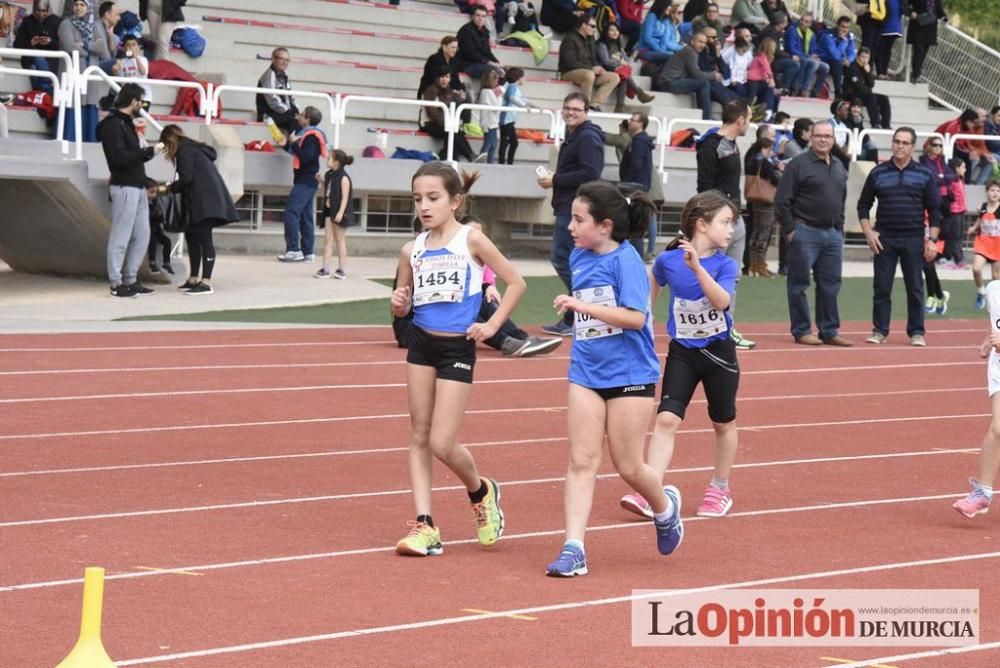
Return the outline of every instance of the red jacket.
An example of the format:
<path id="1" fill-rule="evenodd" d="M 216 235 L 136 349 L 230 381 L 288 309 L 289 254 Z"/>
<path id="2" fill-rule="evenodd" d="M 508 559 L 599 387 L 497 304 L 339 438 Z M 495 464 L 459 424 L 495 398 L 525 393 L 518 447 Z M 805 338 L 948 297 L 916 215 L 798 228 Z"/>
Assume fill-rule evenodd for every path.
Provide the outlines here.
<path id="1" fill-rule="evenodd" d="M 957 118 L 950 121 L 943 123 L 937 127 L 935 131 L 942 134 L 983 134 L 983 130 L 982 126 L 975 127 L 970 131 L 966 131 L 961 128 L 961 119 Z M 957 141 L 955 145 L 958 149 L 967 153 L 980 155 L 987 153 L 987 148 L 984 140 L 972 140 L 962 139 Z"/>
<path id="2" fill-rule="evenodd" d="M 618 5 L 618 10 L 622 19 L 640 23 L 642 22 L 643 0 L 619 0 Z"/>

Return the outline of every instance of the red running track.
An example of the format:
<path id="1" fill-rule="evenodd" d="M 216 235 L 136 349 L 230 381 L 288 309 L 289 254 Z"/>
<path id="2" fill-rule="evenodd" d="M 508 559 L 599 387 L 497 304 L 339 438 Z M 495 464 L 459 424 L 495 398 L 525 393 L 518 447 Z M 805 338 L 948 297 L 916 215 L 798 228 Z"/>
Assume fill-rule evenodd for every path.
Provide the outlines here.
<path id="1" fill-rule="evenodd" d="M 176 333 L 0 336 L 0 609 L 4 609 L 0 666 L 54 666 L 71 647 L 77 631 L 82 568 L 92 564 L 106 567 L 104 639 L 109 654 L 124 665 L 228 666 L 510 665 L 822 666 L 925 651 L 921 648 L 640 649 L 631 647 L 628 597 L 633 589 L 744 586 L 790 588 L 979 588 L 982 604 L 980 648 L 968 653 L 891 661 L 891 665 L 976 666 L 1000 664 L 996 578 L 986 576 L 1000 564 L 996 523 L 990 514 L 968 522 L 949 508 L 976 467 L 978 445 L 988 417 L 983 364 L 975 353 L 983 323 L 949 321 L 924 351 L 898 345 L 813 349 L 791 345 L 779 326 L 756 328 L 761 349 L 741 355 L 740 454 L 733 480 L 736 503 L 731 516 L 717 521 L 692 517 L 711 470 L 712 438 L 700 393 L 684 424 L 669 478 L 685 495 L 686 539 L 672 558 L 656 555 L 649 525 L 631 520 L 616 504 L 625 487 L 604 462 L 587 541 L 592 575 L 565 582 L 541 574 L 560 546 L 565 458 L 565 347 L 546 359 L 508 360 L 483 349 L 463 434 L 482 470 L 502 481 L 508 534 L 494 549 L 479 548 L 460 485 L 439 467 L 433 503 L 447 546 L 441 558 L 403 559 L 391 552 L 412 513 L 406 468 L 405 366 L 387 328 L 199 332 L 204 350 L 180 344 Z M 471 610 L 523 614 L 487 618 Z M 863 325 L 844 328 L 859 339 Z"/>

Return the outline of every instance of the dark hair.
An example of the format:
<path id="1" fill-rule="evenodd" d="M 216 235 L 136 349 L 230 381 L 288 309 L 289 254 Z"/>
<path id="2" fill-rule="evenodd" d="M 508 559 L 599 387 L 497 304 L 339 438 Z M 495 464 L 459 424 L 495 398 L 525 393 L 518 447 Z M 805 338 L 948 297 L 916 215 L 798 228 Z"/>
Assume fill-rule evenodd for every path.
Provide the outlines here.
<path id="1" fill-rule="evenodd" d="M 999 112 L 1000 112 L 1000 105 L 994 105 L 990 110 L 990 115 L 994 115 Z"/>
<path id="2" fill-rule="evenodd" d="M 806 131 L 811 129 L 814 123 L 811 119 L 802 117 L 798 119 L 794 122 L 792 131 L 793 137 L 800 141 L 803 139 L 803 135 Z"/>
<path id="3" fill-rule="evenodd" d="M 135 34 L 128 33 L 123 36 L 121 42 L 123 45 L 127 42 L 131 41 L 139 43 L 139 39 Z"/>
<path id="4" fill-rule="evenodd" d="M 871 50 L 870 48 L 865 46 L 861 46 L 857 51 L 856 57 L 865 54 L 871 55 Z"/>
<path id="5" fill-rule="evenodd" d="M 1000 179 L 993 178 L 988 181 L 985 186 L 985 190 L 988 191 L 992 187 L 997 186 L 995 187 L 1000 187 Z"/>
<path id="6" fill-rule="evenodd" d="M 423 230 L 423 225 L 421 220 L 419 216 L 414 216 L 412 223 L 412 229 L 415 234 L 420 234 Z"/>
<path id="7" fill-rule="evenodd" d="M 450 69 L 446 67 L 442 67 L 437 70 L 434 75 L 435 80 L 447 75 L 447 76 L 451 77 L 451 73 Z"/>
<path id="8" fill-rule="evenodd" d="M 524 69 L 517 67 L 511 67 L 505 70 L 505 76 L 507 83 L 515 83 L 524 77 Z"/>
<path id="9" fill-rule="evenodd" d="M 759 136 L 747 151 L 748 155 L 759 153 L 765 149 L 772 148 L 774 144 L 774 140 L 769 137 L 763 136 Z"/>
<path id="10" fill-rule="evenodd" d="M 354 159 L 352 156 L 350 156 L 344 151 L 340 149 L 336 149 L 331 152 L 331 157 L 343 167 L 345 167 L 353 163 Z"/>
<path id="11" fill-rule="evenodd" d="M 435 176 L 441 178 L 445 189 L 451 199 L 458 197 L 465 197 L 480 176 L 479 172 L 464 171 L 460 173 L 448 163 L 439 161 L 431 161 L 423 164 L 414 174 L 411 180 L 411 189 L 416 179 L 426 176 Z M 456 212 L 456 217 L 461 213 L 464 203 Z"/>
<path id="12" fill-rule="evenodd" d="M 480 4 L 473 4 L 468 6 L 467 11 L 469 15 L 473 15 L 477 11 L 482 10 L 483 12 L 488 14 L 488 9 L 484 5 Z"/>
<path id="13" fill-rule="evenodd" d="M 311 106 L 308 106 L 303 109 L 302 113 L 309 121 L 310 125 L 317 126 L 322 122 L 323 117 L 321 112 L 315 107 Z"/>
<path id="14" fill-rule="evenodd" d="M 911 127 L 907 126 L 899 126 L 895 131 L 892 136 L 894 139 L 900 133 L 906 133 L 910 134 L 912 143 L 915 144 L 917 140 L 917 134 L 915 130 Z"/>
<path id="15" fill-rule="evenodd" d="M 457 37 L 453 35 L 449 35 L 444 37 L 440 41 L 440 46 L 443 47 L 458 41 Z"/>
<path id="16" fill-rule="evenodd" d="M 852 23 L 852 18 L 846 15 L 840 15 L 836 20 L 836 24 L 838 25 L 845 22 L 849 24 Z"/>
<path id="17" fill-rule="evenodd" d="M 164 156 L 170 161 L 176 164 L 176 160 L 181 144 L 187 141 L 194 141 L 185 135 L 181 127 L 175 124 L 171 124 L 164 127 L 160 135 L 159 141 L 164 144 Z"/>
<path id="18" fill-rule="evenodd" d="M 766 135 L 773 126 L 767 123 L 761 123 L 757 128 L 755 135 L 755 139 L 759 140 Z"/>
<path id="19" fill-rule="evenodd" d="M 114 105 L 115 109 L 121 109 L 129 106 L 135 101 L 142 99 L 145 92 L 141 85 L 134 83 L 126 83 L 122 85 L 115 98 Z"/>
<path id="20" fill-rule="evenodd" d="M 665 15 L 672 4 L 671 0 L 654 0 L 654 1 L 649 11 L 650 14 L 654 14 L 658 19 L 662 19 Z"/>
<path id="21" fill-rule="evenodd" d="M 774 115 L 773 119 L 773 123 L 777 125 L 782 123 L 786 120 L 791 118 L 790 114 L 783 111 L 779 111 Z"/>
<path id="22" fill-rule="evenodd" d="M 749 105 L 745 99 L 740 98 L 732 100 L 724 105 L 722 115 L 722 122 L 724 125 L 734 123 L 740 119 L 751 114 L 751 110 Z"/>
<path id="23" fill-rule="evenodd" d="M 947 162 L 948 166 L 954 170 L 961 166 L 965 166 L 965 162 L 962 158 L 954 157 Z"/>
<path id="24" fill-rule="evenodd" d="M 739 216 L 738 208 L 730 199 L 717 190 L 709 190 L 697 194 L 688 200 L 681 213 L 681 235 L 670 243 L 665 249 L 670 250 L 678 248 L 680 239 L 693 240 L 696 224 L 699 219 L 708 221 L 714 218 L 721 209 L 727 208 L 732 212 L 734 217 Z"/>
<path id="25" fill-rule="evenodd" d="M 612 224 L 611 238 L 617 242 L 622 243 L 629 239 L 641 239 L 648 228 L 650 216 L 656 209 L 647 193 L 639 190 L 626 194 L 615 184 L 601 179 L 582 184 L 577 190 L 576 197 L 586 202 L 589 211 L 595 221 L 611 220 Z"/>
<path id="26" fill-rule="evenodd" d="M 584 13 L 574 17 L 573 28 L 578 30 L 582 26 L 589 22 L 594 16 Z"/>
<path id="27" fill-rule="evenodd" d="M 583 103 L 585 108 L 585 112 L 589 110 L 590 102 L 585 94 L 579 91 L 574 91 L 565 96 L 563 101 L 563 105 L 573 100 L 577 100 Z"/>
<path id="28" fill-rule="evenodd" d="M 774 11 L 771 16 L 771 25 L 774 26 L 780 25 L 783 22 L 788 20 L 788 16 L 786 12 L 782 11 Z"/>
<path id="29" fill-rule="evenodd" d="M 102 18 L 114 8 L 115 2 L 108 0 L 100 4 L 98 10 L 98 17 Z"/>
<path id="30" fill-rule="evenodd" d="M 975 122 L 979 120 L 979 114 L 975 110 L 970 108 L 963 111 L 959 118 L 960 121 L 963 125 L 968 122 Z"/>
<path id="31" fill-rule="evenodd" d="M 630 118 L 638 116 L 642 126 L 643 130 L 647 129 L 649 121 L 649 116 L 644 112 L 638 111 L 631 114 Z"/>

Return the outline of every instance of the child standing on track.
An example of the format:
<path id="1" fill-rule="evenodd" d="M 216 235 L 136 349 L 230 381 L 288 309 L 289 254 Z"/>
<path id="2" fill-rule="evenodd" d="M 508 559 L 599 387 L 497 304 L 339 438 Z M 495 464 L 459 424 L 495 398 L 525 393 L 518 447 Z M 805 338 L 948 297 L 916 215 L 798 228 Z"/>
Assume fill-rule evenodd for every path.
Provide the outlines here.
<path id="1" fill-rule="evenodd" d="M 981 349 L 982 357 L 988 357 L 987 381 L 992 411 L 991 423 L 981 445 L 979 479 L 969 478 L 973 491 L 966 497 L 954 503 L 952 507 L 969 519 L 987 512 L 993 495 L 993 485 L 1000 469 L 1000 281 L 993 281 L 985 288 L 990 317 L 990 332 L 983 343 Z"/>
<path id="2" fill-rule="evenodd" d="M 404 317 L 413 309 L 413 326 L 408 341 L 407 379 L 412 438 L 409 457 L 411 483 L 417 516 L 408 535 L 397 543 L 398 554 L 419 556 L 440 555 L 443 551 L 440 531 L 431 517 L 432 457 L 437 458 L 455 474 L 466 487 L 476 523 L 478 540 L 483 545 L 492 545 L 502 536 L 504 524 L 499 487 L 493 479 L 481 478 L 471 453 L 456 441 L 471 389 L 476 343 L 492 337 L 523 296 L 526 284 L 516 269 L 485 235 L 459 223 L 456 217 L 479 173 L 459 173 L 446 163 L 428 162 L 417 170 L 411 182 L 415 208 L 425 231 L 404 248 L 399 260 L 397 287 L 390 296 L 394 315 Z M 491 318 L 483 323 L 476 323 L 482 297 L 482 270 L 487 262 L 507 286 L 504 298 Z"/>
<path id="3" fill-rule="evenodd" d="M 993 280 L 1000 280 L 1000 211 L 1000 181 L 993 180 L 987 185 L 986 192 L 987 198 L 980 208 L 979 219 L 969 228 L 969 234 L 975 236 L 973 249 L 975 253 L 972 266 L 973 278 L 977 291 L 975 308 L 980 310 L 986 307 L 986 290 L 983 284 L 982 273 L 983 266 L 988 262 L 991 267 L 991 275 Z"/>
<path id="4" fill-rule="evenodd" d="M 569 231 L 576 243 L 569 260 L 573 278 L 573 295 L 559 295 L 553 304 L 561 313 L 570 308 L 575 314 L 574 337 L 569 369 L 568 423 L 570 448 L 565 493 L 566 541 L 557 559 L 546 567 L 547 575 L 569 577 L 589 572 L 583 542 L 606 434 L 612 461 L 622 478 L 641 493 L 653 512 L 659 552 L 671 554 L 683 540 L 680 492 L 674 487 L 661 488 L 659 474 L 643 462 L 644 433 L 649 421 L 659 368 L 654 348 L 649 309 L 649 285 L 643 260 L 627 239 L 645 232 L 653 205 L 645 194 L 633 195 L 631 201 L 609 182 L 593 181 L 580 186 L 573 204 Z"/>
<path id="5" fill-rule="evenodd" d="M 708 403 L 708 412 L 716 434 L 714 474 L 696 514 L 705 517 L 721 517 L 729 511 L 733 503 L 728 478 L 737 453 L 736 398 L 740 375 L 735 345 L 730 336 L 732 321 L 728 311 L 740 266 L 724 253 L 733 234 L 733 221 L 739 213 L 730 200 L 717 191 L 707 191 L 690 198 L 682 213 L 682 236 L 659 255 L 652 269 L 652 305 L 665 285 L 671 292 L 667 328 L 671 339 L 663 375 L 660 404 L 647 458 L 648 465 L 662 477 L 670 464 L 676 435 L 696 386 L 702 384 Z M 652 511 L 639 495 L 629 494 L 621 499 L 622 508 L 650 518 Z"/>

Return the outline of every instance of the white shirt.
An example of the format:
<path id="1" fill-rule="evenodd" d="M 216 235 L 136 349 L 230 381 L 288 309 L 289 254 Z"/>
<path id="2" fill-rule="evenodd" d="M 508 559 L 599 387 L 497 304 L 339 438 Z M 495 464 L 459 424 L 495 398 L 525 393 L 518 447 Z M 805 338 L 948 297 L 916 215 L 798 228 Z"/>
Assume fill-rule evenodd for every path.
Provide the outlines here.
<path id="1" fill-rule="evenodd" d="M 723 82 L 727 86 L 731 84 L 742 84 L 747 82 L 748 68 L 754 57 L 753 49 L 749 48 L 742 54 L 732 45 L 724 48 L 720 55 L 729 67 L 731 72 L 731 78 Z"/>
<path id="2" fill-rule="evenodd" d="M 124 78 L 135 78 L 148 79 L 148 60 L 144 57 L 140 55 L 130 58 L 124 58 L 120 60 L 121 68 L 119 75 Z M 143 85 L 144 91 L 144 100 L 152 103 L 152 93 L 151 88 L 147 85 Z M 140 61 L 146 74 L 142 74 L 139 67 Z"/>

